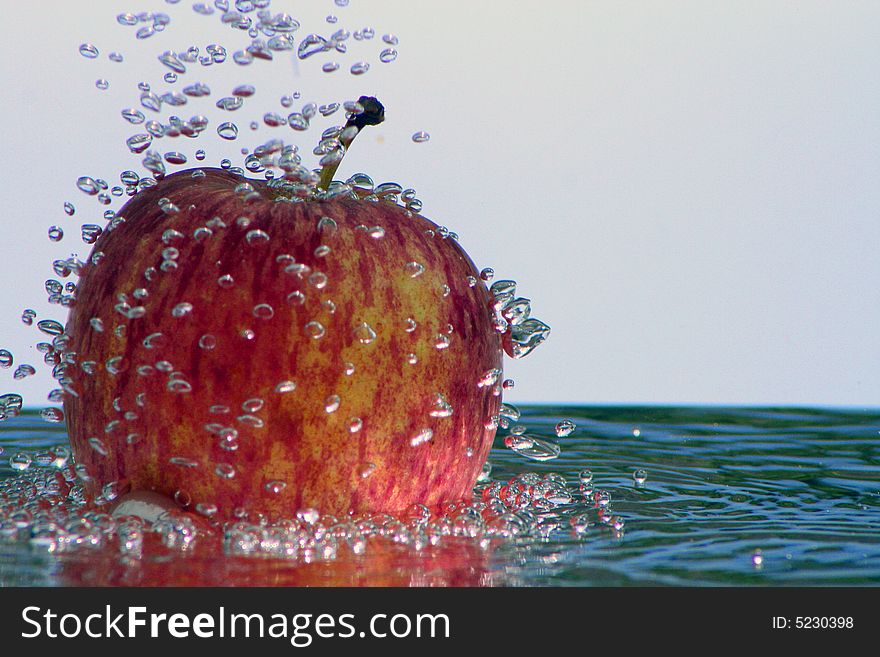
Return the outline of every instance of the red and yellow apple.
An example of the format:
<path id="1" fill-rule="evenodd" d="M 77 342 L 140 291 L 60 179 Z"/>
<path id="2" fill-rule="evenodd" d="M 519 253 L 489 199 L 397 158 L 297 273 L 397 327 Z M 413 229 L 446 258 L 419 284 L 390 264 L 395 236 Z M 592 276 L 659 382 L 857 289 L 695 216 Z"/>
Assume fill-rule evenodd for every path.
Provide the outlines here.
<path id="1" fill-rule="evenodd" d="M 126 490 L 150 490 L 176 499 L 180 505 L 222 518 L 247 512 L 286 517 L 307 506 L 329 514 L 371 511 L 400 511 L 417 502 L 435 508 L 441 501 L 468 497 L 492 444 L 499 408 L 503 337 L 493 319 L 493 297 L 460 244 L 427 219 L 393 202 L 346 195 L 337 197 L 286 198 L 279 187 L 217 168 L 171 174 L 136 194 L 117 214 L 123 219 L 99 238 L 81 278 L 66 329 L 76 364 L 70 368 L 65 410 L 74 456 L 90 493 L 111 498 Z"/>

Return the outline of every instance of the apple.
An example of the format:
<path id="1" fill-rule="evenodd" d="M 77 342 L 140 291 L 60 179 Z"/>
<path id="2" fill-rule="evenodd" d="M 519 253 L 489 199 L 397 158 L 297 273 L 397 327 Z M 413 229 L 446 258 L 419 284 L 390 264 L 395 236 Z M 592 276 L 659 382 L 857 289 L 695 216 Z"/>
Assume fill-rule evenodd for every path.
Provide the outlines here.
<path id="1" fill-rule="evenodd" d="M 312 194 L 296 196 L 305 185 L 253 179 L 222 169 L 185 170 L 166 176 L 132 196 L 97 242 L 81 276 L 68 322 L 65 415 L 78 471 L 91 495 L 113 501 L 129 491 L 151 491 L 174 499 L 181 507 L 220 519 L 256 514 L 286 518 L 307 507 L 334 515 L 375 511 L 399 512 L 417 503 L 435 508 L 443 501 L 468 497 L 491 448 L 498 420 L 503 352 L 513 329 L 500 315 L 500 304 L 456 239 L 430 221 L 396 203 L 329 183 L 340 160 L 328 157 Z M 362 127 L 383 120 L 382 106 L 375 99 L 361 98 L 365 111 L 352 117 L 339 139 L 342 153 Z"/>

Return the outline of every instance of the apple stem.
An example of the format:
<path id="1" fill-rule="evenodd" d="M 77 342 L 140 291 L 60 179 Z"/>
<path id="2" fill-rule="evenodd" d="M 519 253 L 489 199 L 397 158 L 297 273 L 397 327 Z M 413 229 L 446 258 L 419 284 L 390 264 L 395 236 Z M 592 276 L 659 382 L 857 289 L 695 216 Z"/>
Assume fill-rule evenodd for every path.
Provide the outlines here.
<path id="1" fill-rule="evenodd" d="M 378 125 L 384 121 L 384 107 L 375 97 L 361 96 L 357 102 L 363 107 L 363 111 L 350 117 L 345 126 L 340 136 L 340 142 L 346 152 L 357 135 L 366 125 Z M 341 158 L 334 163 L 323 165 L 320 174 L 319 188 L 327 191 L 341 162 Z"/>

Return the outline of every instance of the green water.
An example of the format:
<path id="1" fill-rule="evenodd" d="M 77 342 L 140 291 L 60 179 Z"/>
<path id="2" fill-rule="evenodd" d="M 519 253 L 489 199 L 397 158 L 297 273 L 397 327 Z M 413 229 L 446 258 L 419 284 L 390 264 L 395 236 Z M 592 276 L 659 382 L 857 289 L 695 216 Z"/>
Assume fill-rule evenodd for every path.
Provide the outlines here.
<path id="1" fill-rule="evenodd" d="M 595 488 L 610 492 L 612 512 L 626 521 L 622 533 L 598 525 L 577 536 L 565 522 L 543 535 L 503 542 L 488 553 L 481 582 L 497 586 L 682 585 L 880 585 L 880 410 L 780 409 L 775 408 L 530 406 L 520 408 L 530 433 L 560 442 L 561 457 L 547 462 L 530 461 L 504 448 L 500 435 L 490 458 L 493 479 L 505 481 L 520 473 L 560 473 L 577 490 L 579 472 L 591 469 Z M 20 540 L 0 539 L 0 585 L 52 585 L 65 583 L 54 576 L 65 557 L 46 553 Z M 65 441 L 63 427 L 43 423 L 39 417 L 25 415 L 0 424 L 0 479 L 19 475 L 8 466 L 9 457 L 21 449 L 32 451 Z M 572 418 L 578 425 L 572 436 L 557 439 L 552 428 L 562 418 Z M 648 473 L 644 485 L 636 485 L 632 474 L 641 468 Z M 423 561 L 412 560 L 413 570 L 426 567 Z M 372 584 L 369 574 L 356 583 Z"/>

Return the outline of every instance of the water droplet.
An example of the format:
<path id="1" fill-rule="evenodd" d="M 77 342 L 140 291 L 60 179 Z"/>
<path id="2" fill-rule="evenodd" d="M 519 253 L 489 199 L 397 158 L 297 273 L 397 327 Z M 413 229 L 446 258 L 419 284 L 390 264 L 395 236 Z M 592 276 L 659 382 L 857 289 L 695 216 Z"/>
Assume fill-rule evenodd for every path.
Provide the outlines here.
<path id="1" fill-rule="evenodd" d="M 143 341 L 143 346 L 148 349 L 160 349 L 166 347 L 169 343 L 169 339 L 160 332 L 154 332 L 145 337 Z"/>
<path id="2" fill-rule="evenodd" d="M 437 350 L 442 350 L 447 349 L 450 345 L 450 340 L 449 336 L 443 334 L 439 334 L 435 336 L 435 341 L 434 345 Z"/>
<path id="3" fill-rule="evenodd" d="M 186 66 L 180 61 L 175 53 L 171 51 L 166 51 L 158 56 L 159 61 L 176 73 L 181 74 L 186 73 Z"/>
<path id="4" fill-rule="evenodd" d="M 372 475 L 375 471 L 377 466 L 373 463 L 367 462 L 358 467 L 358 474 L 360 478 L 365 479 Z"/>
<path id="5" fill-rule="evenodd" d="M 491 268 L 483 268 L 480 273 L 480 277 L 483 281 L 490 282 L 494 277 L 494 270 Z"/>
<path id="6" fill-rule="evenodd" d="M 449 417 L 453 415 L 453 408 L 441 393 L 436 393 L 434 399 L 429 415 L 433 417 L 444 418 Z"/>
<path id="7" fill-rule="evenodd" d="M 405 270 L 408 275 L 413 278 L 417 277 L 424 273 L 425 269 L 424 265 L 414 261 L 405 264 Z"/>
<path id="8" fill-rule="evenodd" d="M 215 467 L 214 471 L 216 475 L 225 479 L 230 479 L 234 477 L 236 473 L 236 471 L 233 465 L 225 463 L 217 463 Z"/>
<path id="9" fill-rule="evenodd" d="M 170 464 L 185 468 L 191 469 L 199 467 L 199 462 L 195 460 L 184 457 L 178 456 L 173 456 L 168 459 Z"/>
<path id="10" fill-rule="evenodd" d="M 522 358 L 527 355 L 539 345 L 544 342 L 549 335 L 550 331 L 550 327 L 536 319 L 528 319 L 517 325 L 510 326 L 510 344 L 505 343 L 505 350 L 508 355 L 515 359 Z"/>
<path id="11" fill-rule="evenodd" d="M 166 388 L 169 392 L 176 393 L 188 393 L 192 391 L 192 387 L 190 383 L 184 380 L 180 379 L 172 379 L 167 382 Z"/>
<path id="12" fill-rule="evenodd" d="M 295 305 L 303 305 L 306 299 L 305 295 L 300 291 L 296 290 L 287 295 L 287 300 L 290 304 Z"/>
<path id="13" fill-rule="evenodd" d="M 299 59 L 305 59 L 318 53 L 328 51 L 333 45 L 323 37 L 316 34 L 309 34 L 301 41 L 297 51 L 297 55 Z"/>
<path id="14" fill-rule="evenodd" d="M 413 365 L 417 364 L 418 360 L 418 358 L 416 354 L 412 353 L 408 353 L 405 358 L 407 363 L 411 365 Z"/>
<path id="15" fill-rule="evenodd" d="M 581 484 L 591 484 L 593 480 L 593 475 L 592 470 L 586 469 L 579 472 L 578 478 Z"/>
<path id="16" fill-rule="evenodd" d="M 92 44 L 88 43 L 84 43 L 79 46 L 79 51 L 82 56 L 86 58 L 93 59 L 97 58 L 99 54 L 98 48 Z"/>
<path id="17" fill-rule="evenodd" d="M 183 489 L 179 489 L 174 492 L 173 499 L 176 504 L 182 508 L 186 508 L 191 504 L 192 500 L 191 496 L 189 492 Z"/>
<path id="18" fill-rule="evenodd" d="M 352 433 L 356 433 L 360 431 L 363 425 L 363 421 L 358 417 L 353 417 L 349 419 L 349 431 Z"/>
<path id="19" fill-rule="evenodd" d="M 417 324 L 415 320 L 411 318 L 407 318 L 404 323 L 404 328 L 407 333 L 411 333 L 415 331 L 417 327 Z"/>
<path id="20" fill-rule="evenodd" d="M 291 380 L 286 380 L 278 383 L 275 387 L 275 392 L 282 394 L 291 392 L 296 389 L 296 383 Z"/>
<path id="21" fill-rule="evenodd" d="M 353 63 L 349 70 L 352 75 L 362 75 L 366 73 L 370 68 L 370 64 L 365 61 Z"/>
<path id="22" fill-rule="evenodd" d="M 37 323 L 38 329 L 45 334 L 53 336 L 58 336 L 62 334 L 64 330 L 63 326 L 60 322 L 53 320 L 42 320 Z"/>
<path id="23" fill-rule="evenodd" d="M 217 283 L 221 288 L 228 289 L 233 287 L 235 283 L 233 278 L 230 274 L 226 274 L 221 276 L 217 279 Z"/>
<path id="24" fill-rule="evenodd" d="M 217 505 L 210 503 L 206 503 L 200 502 L 195 505 L 195 511 L 201 515 L 208 517 L 212 517 L 217 513 L 218 509 Z"/>
<path id="25" fill-rule="evenodd" d="M 640 437 L 641 433 L 640 429 L 638 428 L 633 428 L 632 433 L 633 436 L 636 437 Z"/>
<path id="26" fill-rule="evenodd" d="M 566 419 L 561 421 L 556 425 L 555 430 L 557 437 L 561 438 L 566 437 L 572 434 L 576 428 L 576 424 L 570 419 Z"/>
<path id="27" fill-rule="evenodd" d="M 341 403 L 341 398 L 337 395 L 330 395 L 325 401 L 324 407 L 326 412 L 329 414 L 335 412 L 339 407 Z"/>
<path id="28" fill-rule="evenodd" d="M 367 323 L 363 323 L 353 330 L 353 335 L 357 341 L 364 345 L 371 344 L 377 337 L 375 332 Z"/>
<path id="29" fill-rule="evenodd" d="M 10 368 L 14 361 L 13 354 L 8 350 L 4 349 L 0 349 L 0 367 L 5 368 Z"/>
<path id="30" fill-rule="evenodd" d="M 382 239 L 385 235 L 385 231 L 383 227 L 379 226 L 374 226 L 367 229 L 367 234 L 371 237 L 375 239 Z"/>
<path id="31" fill-rule="evenodd" d="M 639 469 L 633 472 L 633 477 L 634 481 L 637 486 L 642 486 L 646 483 L 648 475 L 647 471 L 643 469 Z"/>
<path id="32" fill-rule="evenodd" d="M 324 245 L 319 245 L 314 251 L 315 257 L 320 258 L 327 257 L 331 252 L 331 247 Z"/>
<path id="33" fill-rule="evenodd" d="M 217 343 L 216 337 L 211 334 L 203 334 L 199 339 L 198 343 L 200 348 L 204 350 L 211 350 L 215 348 Z"/>
<path id="34" fill-rule="evenodd" d="M 98 437 L 89 438 L 88 442 L 91 448 L 96 452 L 102 456 L 106 456 L 109 452 L 108 448 L 106 446 Z"/>
<path id="35" fill-rule="evenodd" d="M 271 305 L 267 304 L 259 304 L 253 307 L 253 316 L 259 319 L 266 320 L 271 319 L 274 315 L 274 310 Z"/>
<path id="36" fill-rule="evenodd" d="M 216 103 L 216 107 L 223 110 L 230 111 L 235 111 L 241 108 L 244 102 L 243 98 L 239 96 L 230 96 L 219 99 Z"/>
<path id="37" fill-rule="evenodd" d="M 192 313 L 193 308 L 193 304 L 186 302 L 182 302 L 176 305 L 175 305 L 171 312 L 171 315 L 176 318 L 184 317 Z"/>
<path id="38" fill-rule="evenodd" d="M 237 125 L 231 122 L 225 122 L 218 125 L 217 134 L 222 138 L 226 140 L 235 140 L 238 134 L 238 129 Z"/>
<path id="39" fill-rule="evenodd" d="M 272 494 L 279 494 L 283 492 L 287 485 L 286 482 L 278 480 L 274 480 L 266 483 L 264 489 L 268 492 Z"/>
<path id="40" fill-rule="evenodd" d="M 429 441 L 433 438 L 433 431 L 429 428 L 424 428 L 411 438 L 410 443 L 412 447 L 418 446 L 425 443 Z"/>
<path id="41" fill-rule="evenodd" d="M 317 289 L 321 289 L 325 288 L 328 282 L 328 278 L 327 275 L 320 271 L 316 271 L 309 276 L 308 279 L 309 284 Z"/>
<path id="42" fill-rule="evenodd" d="M 110 82 L 105 79 L 96 79 L 95 84 L 96 88 L 100 90 L 105 90 L 109 88 L 109 83 Z"/>
<path id="43" fill-rule="evenodd" d="M 561 450 L 559 446 L 550 442 L 536 437 L 524 435 L 510 435 L 504 438 L 504 445 L 518 454 L 534 460 L 543 461 L 553 459 L 559 456 Z"/>
<path id="44" fill-rule="evenodd" d="M 257 246 L 267 244 L 270 240 L 270 236 L 265 232 L 259 229 L 252 229 L 245 234 L 246 241 L 252 246 Z"/>
<path id="45" fill-rule="evenodd" d="M 426 142 L 430 139 L 430 135 L 424 131 L 418 131 L 412 135 L 412 141 L 416 143 L 422 143 Z"/>
<path id="46" fill-rule="evenodd" d="M 392 62 L 397 59 L 398 54 L 397 50 L 393 48 L 387 48 L 382 50 L 379 56 L 380 61 L 384 63 L 388 63 Z"/>
<path id="47" fill-rule="evenodd" d="M 16 380 L 21 380 L 30 376 L 34 375 L 36 371 L 34 367 L 28 364 L 23 364 L 18 366 L 14 372 L 13 377 Z"/>
<path id="48" fill-rule="evenodd" d="M 23 471 L 28 469 L 32 463 L 32 457 L 28 454 L 24 452 L 20 452 L 10 457 L 9 464 L 12 469 L 16 471 Z"/>
<path id="49" fill-rule="evenodd" d="M 309 525 L 313 525 L 317 523 L 321 516 L 319 510 L 312 508 L 297 510 L 296 515 L 297 519 Z"/>
<path id="50" fill-rule="evenodd" d="M 249 414 L 244 414 L 236 417 L 236 421 L 247 426 L 255 428 L 262 428 L 266 425 L 263 420 L 257 416 Z"/>
<path id="51" fill-rule="evenodd" d="M 77 179 L 76 185 L 79 190 L 89 195 L 97 195 L 100 190 L 100 187 L 94 179 L 88 176 L 82 176 Z"/>

